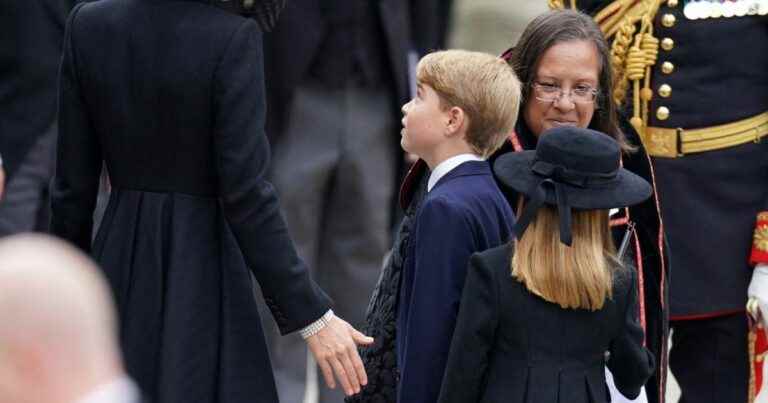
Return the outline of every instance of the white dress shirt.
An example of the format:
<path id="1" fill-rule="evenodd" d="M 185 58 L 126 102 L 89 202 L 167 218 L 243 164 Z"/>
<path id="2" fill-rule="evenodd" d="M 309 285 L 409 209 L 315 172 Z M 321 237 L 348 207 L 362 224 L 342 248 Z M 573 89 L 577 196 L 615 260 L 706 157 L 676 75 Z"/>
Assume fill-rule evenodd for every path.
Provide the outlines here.
<path id="1" fill-rule="evenodd" d="M 461 154 L 448 158 L 437 165 L 432 172 L 428 180 L 428 185 L 427 192 L 431 191 L 432 189 L 441 178 L 464 162 L 473 161 L 484 161 L 483 158 L 474 154 L 467 153 Z"/>
<path id="2" fill-rule="evenodd" d="M 138 403 L 140 400 L 140 393 L 133 381 L 126 377 L 120 377 L 108 383 L 101 385 L 75 403 Z"/>

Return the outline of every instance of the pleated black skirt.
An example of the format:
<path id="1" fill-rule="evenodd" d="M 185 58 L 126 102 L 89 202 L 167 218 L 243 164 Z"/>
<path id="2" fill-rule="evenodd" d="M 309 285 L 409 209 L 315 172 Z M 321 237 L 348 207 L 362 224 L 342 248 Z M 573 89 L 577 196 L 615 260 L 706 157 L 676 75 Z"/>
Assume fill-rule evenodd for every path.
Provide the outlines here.
<path id="1" fill-rule="evenodd" d="M 237 243 L 226 222 L 217 199 L 176 193 L 163 193 L 118 189 L 114 188 L 94 245 L 94 256 L 102 267 L 113 290 L 119 312 L 121 344 L 128 372 L 153 403 L 274 403 L 278 401 L 275 385 L 253 292 L 254 284 Z"/>

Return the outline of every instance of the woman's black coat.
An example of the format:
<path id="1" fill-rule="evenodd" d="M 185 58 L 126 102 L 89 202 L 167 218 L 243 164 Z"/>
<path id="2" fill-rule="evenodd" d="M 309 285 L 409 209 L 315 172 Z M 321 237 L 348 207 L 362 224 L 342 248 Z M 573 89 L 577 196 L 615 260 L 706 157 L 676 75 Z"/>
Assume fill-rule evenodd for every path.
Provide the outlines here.
<path id="1" fill-rule="evenodd" d="M 273 188 L 264 178 L 269 159 L 269 146 L 263 131 L 265 111 L 261 34 L 255 22 L 208 5 L 206 1 L 152 0 L 104 0 L 77 5 L 68 20 L 60 82 L 59 136 L 57 170 L 52 189 L 52 232 L 91 252 L 102 267 L 113 290 L 119 312 L 121 341 L 128 371 L 152 401 L 167 403 L 204 402 L 208 403 L 277 402 L 275 386 L 254 298 L 250 270 L 259 282 L 274 317 L 283 333 L 293 332 L 319 318 L 330 306 L 330 301 L 310 279 L 289 238 Z M 106 162 L 113 190 L 98 235 L 91 249 L 92 217 L 102 163 Z"/>
<path id="2" fill-rule="evenodd" d="M 529 292 L 523 284 L 512 277 L 510 263 L 513 250 L 508 244 L 472 256 L 463 293 L 440 396 L 439 403 L 559 403 L 606 403 L 610 401 L 605 382 L 605 351 L 611 352 L 608 363 L 617 387 L 626 396 L 635 398 L 653 370 L 654 362 L 652 355 L 643 346 L 643 332 L 636 317 L 637 307 L 636 278 L 633 270 L 616 269 L 612 296 L 600 310 L 564 309 Z"/>

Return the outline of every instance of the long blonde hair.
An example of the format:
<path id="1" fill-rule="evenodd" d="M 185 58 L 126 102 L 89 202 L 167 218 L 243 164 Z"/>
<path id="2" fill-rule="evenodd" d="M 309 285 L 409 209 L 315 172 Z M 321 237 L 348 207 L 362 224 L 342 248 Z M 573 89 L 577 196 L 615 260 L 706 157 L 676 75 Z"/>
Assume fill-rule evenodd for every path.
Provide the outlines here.
<path id="1" fill-rule="evenodd" d="M 613 275 L 619 265 L 608 222 L 608 210 L 573 211 L 572 224 L 573 243 L 571 247 L 560 243 L 558 211 L 551 206 L 542 206 L 520 239 L 516 241 L 515 252 L 511 261 L 512 276 L 525 285 L 529 291 L 550 302 L 558 304 L 563 308 L 597 310 L 601 309 L 607 299 L 612 297 Z"/>

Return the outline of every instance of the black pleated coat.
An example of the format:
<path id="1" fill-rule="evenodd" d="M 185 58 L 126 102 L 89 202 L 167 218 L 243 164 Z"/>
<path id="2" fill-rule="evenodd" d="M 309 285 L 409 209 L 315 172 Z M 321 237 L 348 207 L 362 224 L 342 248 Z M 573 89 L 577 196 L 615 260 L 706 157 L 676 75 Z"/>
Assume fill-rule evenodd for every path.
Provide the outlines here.
<path id="1" fill-rule="evenodd" d="M 59 137 L 56 174 L 52 187 L 52 232 L 91 252 L 102 267 L 114 291 L 120 318 L 120 334 L 128 371 L 152 401 L 164 403 L 204 403 L 278 402 L 253 292 L 251 269 L 283 334 L 294 331 L 319 318 L 330 306 L 329 299 L 310 279 L 289 238 L 273 187 L 263 179 L 269 161 L 269 146 L 263 131 L 265 111 L 261 35 L 256 23 L 197 1 L 143 0 L 104 0 L 77 6 L 68 20 L 60 80 Z M 92 216 L 102 162 L 106 162 L 113 190 L 102 224 L 91 248 Z"/>
<path id="2" fill-rule="evenodd" d="M 649 379 L 645 389 L 650 403 L 664 402 L 667 372 L 667 342 L 669 335 L 669 310 L 668 295 L 670 274 L 661 217 L 659 212 L 658 195 L 654 192 L 654 196 L 639 204 L 621 209 L 611 217 L 614 243 L 618 249 L 627 233 L 627 220 L 635 224 L 634 231 L 631 237 L 624 260 L 634 267 L 637 273 L 638 295 L 641 301 L 641 324 L 645 332 L 645 344 L 653 352 L 655 360 L 659 364 L 656 371 Z M 625 118 L 621 117 L 619 121 L 629 143 L 637 148 L 634 152 L 621 154 L 624 168 L 642 177 L 651 184 L 655 183 L 653 168 L 639 137 Z M 537 139 L 521 119 L 516 126 L 515 137 L 520 143 L 521 150 L 535 150 Z M 518 207 L 519 193 L 499 183 L 514 210 Z M 512 142 L 508 142 L 491 158 L 491 161 L 507 152 L 515 152 Z"/>
<path id="3" fill-rule="evenodd" d="M 472 255 L 438 403 L 607 403 L 611 400 L 607 393 L 605 377 L 605 351 L 611 352 L 607 365 L 613 374 L 616 386 L 625 396 L 636 397 L 653 371 L 654 361 L 652 354 L 643 346 L 643 331 L 637 318 L 637 279 L 633 269 L 616 269 L 612 296 L 600 310 L 564 309 L 533 294 L 511 275 L 510 262 L 513 251 L 509 244 Z"/>

